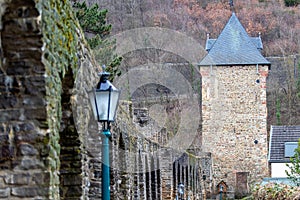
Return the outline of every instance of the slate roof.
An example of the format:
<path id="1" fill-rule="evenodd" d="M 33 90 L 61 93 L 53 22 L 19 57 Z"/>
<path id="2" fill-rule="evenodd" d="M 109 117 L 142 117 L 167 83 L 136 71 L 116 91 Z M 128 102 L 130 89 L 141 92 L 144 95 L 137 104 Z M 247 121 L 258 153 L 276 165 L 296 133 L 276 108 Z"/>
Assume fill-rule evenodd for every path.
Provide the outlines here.
<path id="1" fill-rule="evenodd" d="M 208 51 L 211 49 L 217 39 L 212 39 L 208 38 L 206 42 L 206 46 L 205 50 Z"/>
<path id="2" fill-rule="evenodd" d="M 262 41 L 260 36 L 258 37 L 250 37 L 250 39 L 251 39 L 253 43 L 256 47 L 258 50 L 262 50 L 263 48 L 263 46 Z"/>
<path id="3" fill-rule="evenodd" d="M 285 143 L 288 142 L 298 142 L 298 141 L 300 137 L 300 125 L 298 126 L 271 126 L 270 136 L 269 147 L 269 152 L 268 159 L 270 163 L 281 162 L 290 162 L 290 159 L 285 157 L 284 155 L 285 147 Z"/>
<path id="4" fill-rule="evenodd" d="M 263 46 L 260 36 L 258 37 L 250 37 L 251 40 L 256 47 L 257 49 L 262 50 L 263 48 Z M 208 38 L 206 42 L 206 51 L 209 51 L 212 47 L 217 39 L 212 39 Z"/>
<path id="5" fill-rule="evenodd" d="M 217 39 L 208 39 L 206 43 L 206 49 L 208 53 L 199 64 L 201 66 L 206 66 L 215 65 L 219 66 L 234 65 L 254 65 L 258 64 L 263 65 L 270 65 L 271 63 L 262 56 L 260 50 L 263 46 L 260 37 L 249 37 L 247 33 L 242 25 L 234 13 L 232 15 L 221 33 Z"/>

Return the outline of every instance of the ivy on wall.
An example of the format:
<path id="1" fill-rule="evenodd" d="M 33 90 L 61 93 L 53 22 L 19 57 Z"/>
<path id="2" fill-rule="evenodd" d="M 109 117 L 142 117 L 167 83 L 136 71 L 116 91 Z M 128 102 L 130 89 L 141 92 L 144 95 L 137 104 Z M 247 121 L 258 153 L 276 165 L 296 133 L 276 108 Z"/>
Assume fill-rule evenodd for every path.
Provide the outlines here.
<path id="1" fill-rule="evenodd" d="M 300 0 L 284 0 L 284 2 L 287 7 L 291 7 L 296 6 L 299 4 L 300 4 Z"/>
<path id="2" fill-rule="evenodd" d="M 72 74 L 74 78 L 76 77 L 78 65 L 78 58 L 77 54 L 80 44 L 85 42 L 84 40 L 80 41 L 78 37 L 80 34 L 81 28 L 76 18 L 73 13 L 71 3 L 67 0 L 36 0 L 36 6 L 41 16 L 41 29 L 43 45 L 42 49 L 43 53 L 42 57 L 42 61 L 45 66 L 46 71 L 45 75 L 47 111 L 48 138 L 44 140 L 49 149 L 49 155 L 46 162 L 48 166 L 47 167 L 50 173 L 50 183 L 51 188 L 49 192 L 50 199 L 59 199 L 59 177 L 60 161 L 59 157 L 60 153 L 59 134 L 60 124 L 62 117 L 62 107 L 61 103 L 62 87 L 62 81 L 67 72 Z"/>

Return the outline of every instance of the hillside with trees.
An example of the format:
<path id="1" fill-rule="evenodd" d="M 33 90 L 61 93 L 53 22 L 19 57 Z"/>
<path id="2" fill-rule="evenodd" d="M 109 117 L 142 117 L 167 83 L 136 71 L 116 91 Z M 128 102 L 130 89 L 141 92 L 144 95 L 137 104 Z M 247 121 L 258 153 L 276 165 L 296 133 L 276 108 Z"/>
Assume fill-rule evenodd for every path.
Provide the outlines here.
<path id="1" fill-rule="evenodd" d="M 206 34 L 210 33 L 212 38 L 217 37 L 231 15 L 231 9 L 229 5 L 229 0 L 121 0 L 117 1 L 107 0 L 89 0 L 89 4 L 97 3 L 102 8 L 109 9 L 108 18 L 108 22 L 113 25 L 112 34 L 135 28 L 154 26 L 162 27 L 180 31 L 192 36 L 204 45 L 206 38 Z M 300 40 L 300 10 L 297 4 L 298 0 L 240 0 L 234 2 L 234 11 L 250 36 L 256 36 L 260 33 L 265 46 L 263 54 L 266 56 L 283 55 L 291 55 L 299 52 Z"/>
<path id="2" fill-rule="evenodd" d="M 299 60 L 300 42 L 300 0 L 245 0 L 233 1 L 234 7 L 230 7 L 229 0 L 87 0 L 88 5 L 98 4 L 100 8 L 108 10 L 107 17 L 107 22 L 112 24 L 111 35 L 117 34 L 127 30 L 144 27 L 161 27 L 181 32 L 195 39 L 204 47 L 208 32 L 211 38 L 217 38 L 230 17 L 231 12 L 235 12 L 240 21 L 243 25 L 250 36 L 261 36 L 264 47 L 262 54 L 272 62 L 272 68 L 269 75 L 268 92 L 268 117 L 269 125 L 273 124 L 284 125 L 299 124 L 300 118 L 300 76 L 300 64 Z M 138 60 L 132 57 L 145 60 L 137 63 L 145 63 L 151 60 L 157 60 L 154 55 L 162 55 L 156 51 L 153 55 L 145 50 L 143 53 L 139 52 L 137 54 L 123 55 L 123 65 L 133 66 L 132 60 Z M 158 60 L 162 61 L 160 57 Z"/>

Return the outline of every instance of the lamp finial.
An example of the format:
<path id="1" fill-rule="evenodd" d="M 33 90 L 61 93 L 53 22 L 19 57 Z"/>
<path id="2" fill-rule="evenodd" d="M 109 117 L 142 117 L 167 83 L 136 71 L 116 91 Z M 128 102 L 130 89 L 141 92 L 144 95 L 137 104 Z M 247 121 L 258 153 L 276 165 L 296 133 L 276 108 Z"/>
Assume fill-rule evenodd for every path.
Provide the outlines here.
<path id="1" fill-rule="evenodd" d="M 102 67 L 102 71 L 97 74 L 101 77 L 105 76 L 103 77 L 109 77 L 110 73 L 106 71 L 106 67 L 107 68 L 105 64 L 103 64 Z"/>

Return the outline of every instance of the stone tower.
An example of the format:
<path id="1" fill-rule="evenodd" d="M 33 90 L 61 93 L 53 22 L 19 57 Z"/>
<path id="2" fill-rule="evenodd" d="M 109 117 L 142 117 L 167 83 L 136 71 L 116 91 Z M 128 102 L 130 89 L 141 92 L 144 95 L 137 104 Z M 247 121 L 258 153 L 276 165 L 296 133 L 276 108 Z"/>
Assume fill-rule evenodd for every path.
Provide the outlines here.
<path id="1" fill-rule="evenodd" d="M 203 119 L 202 148 L 204 152 L 211 152 L 213 160 L 213 172 L 212 179 L 214 183 L 215 192 L 217 193 L 219 183 L 226 183 L 227 196 L 242 196 L 248 192 L 250 185 L 261 180 L 262 177 L 268 176 L 267 149 L 268 151 L 267 134 L 267 116 L 266 93 L 266 80 L 270 66 L 270 62 L 265 59 L 261 54 L 262 44 L 260 37 L 249 37 L 245 30 L 234 13 L 232 15 L 225 27 L 217 39 L 207 39 L 206 48 L 208 53 L 200 63 L 200 72 L 202 76 L 202 105 Z"/>

